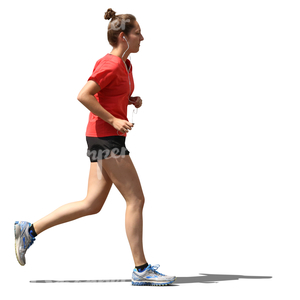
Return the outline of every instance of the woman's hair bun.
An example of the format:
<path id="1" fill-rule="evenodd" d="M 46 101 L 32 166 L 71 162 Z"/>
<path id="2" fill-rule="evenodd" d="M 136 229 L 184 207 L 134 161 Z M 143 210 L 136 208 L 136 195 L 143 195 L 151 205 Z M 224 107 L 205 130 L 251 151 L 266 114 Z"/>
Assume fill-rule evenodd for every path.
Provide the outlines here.
<path id="1" fill-rule="evenodd" d="M 109 20 L 114 18 L 116 14 L 115 10 L 114 12 L 110 7 L 105 14 L 104 17 L 104 19 Z"/>

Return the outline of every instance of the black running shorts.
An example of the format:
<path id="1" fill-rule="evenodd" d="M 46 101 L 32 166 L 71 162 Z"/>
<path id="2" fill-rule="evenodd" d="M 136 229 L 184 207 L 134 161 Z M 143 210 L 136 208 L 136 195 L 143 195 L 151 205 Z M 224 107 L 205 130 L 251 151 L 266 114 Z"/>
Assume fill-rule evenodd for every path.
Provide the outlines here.
<path id="1" fill-rule="evenodd" d="M 112 154 L 117 157 L 120 156 L 129 155 L 130 152 L 128 150 L 125 145 L 125 141 L 126 137 L 122 136 L 110 136 L 108 137 L 86 137 L 88 147 L 87 152 L 87 156 L 89 157 L 91 162 L 96 162 L 99 160 L 106 159 Z"/>

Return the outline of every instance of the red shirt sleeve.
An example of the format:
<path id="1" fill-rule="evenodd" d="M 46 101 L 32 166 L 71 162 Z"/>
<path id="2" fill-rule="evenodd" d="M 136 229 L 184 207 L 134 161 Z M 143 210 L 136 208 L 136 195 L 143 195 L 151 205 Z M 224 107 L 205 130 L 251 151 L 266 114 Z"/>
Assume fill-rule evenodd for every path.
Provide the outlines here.
<path id="1" fill-rule="evenodd" d="M 95 66 L 92 74 L 89 78 L 88 80 L 92 80 L 96 82 L 100 87 L 101 90 L 111 83 L 116 76 L 116 66 L 107 62 L 102 63 L 97 62 Z"/>

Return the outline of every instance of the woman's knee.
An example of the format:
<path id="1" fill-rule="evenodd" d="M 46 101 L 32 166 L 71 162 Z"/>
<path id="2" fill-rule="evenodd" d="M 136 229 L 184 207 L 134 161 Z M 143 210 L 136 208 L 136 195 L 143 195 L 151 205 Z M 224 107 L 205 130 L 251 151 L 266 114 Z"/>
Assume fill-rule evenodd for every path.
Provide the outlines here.
<path id="1" fill-rule="evenodd" d="M 133 206 L 138 209 L 143 209 L 145 202 L 145 197 L 142 195 L 138 197 L 134 197 L 127 199 L 126 198 L 127 205 L 132 206 Z"/>
<path id="2" fill-rule="evenodd" d="M 89 201 L 88 199 L 84 199 L 86 200 L 83 200 L 83 210 L 85 215 L 93 215 L 99 213 L 101 211 L 103 204 L 103 203 L 95 201 Z"/>
<path id="3" fill-rule="evenodd" d="M 101 207 L 96 207 L 93 206 L 89 207 L 86 211 L 86 215 L 92 215 L 97 214 L 101 211 Z"/>

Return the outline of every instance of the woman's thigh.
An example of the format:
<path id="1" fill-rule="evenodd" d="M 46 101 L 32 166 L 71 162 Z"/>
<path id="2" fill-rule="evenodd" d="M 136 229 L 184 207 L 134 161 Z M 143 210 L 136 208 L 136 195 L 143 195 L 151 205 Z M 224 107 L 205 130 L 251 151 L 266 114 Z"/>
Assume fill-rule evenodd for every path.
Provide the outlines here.
<path id="1" fill-rule="evenodd" d="M 117 157 L 114 158 L 112 157 L 102 160 L 102 165 L 107 174 L 123 196 L 126 201 L 144 200 L 144 197 L 140 181 L 137 172 L 129 155 Z"/>
<path id="2" fill-rule="evenodd" d="M 106 199 L 108 195 L 112 185 L 112 182 L 106 172 L 106 171 L 101 168 L 99 168 L 99 166 L 97 162 L 92 162 L 90 166 L 90 170 L 88 184 L 88 189 L 87 196 L 85 200 L 88 204 L 89 206 L 96 207 L 100 210 L 105 202 Z"/>

